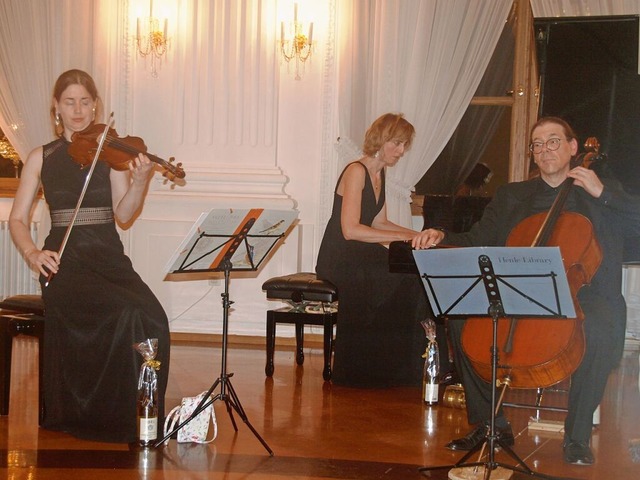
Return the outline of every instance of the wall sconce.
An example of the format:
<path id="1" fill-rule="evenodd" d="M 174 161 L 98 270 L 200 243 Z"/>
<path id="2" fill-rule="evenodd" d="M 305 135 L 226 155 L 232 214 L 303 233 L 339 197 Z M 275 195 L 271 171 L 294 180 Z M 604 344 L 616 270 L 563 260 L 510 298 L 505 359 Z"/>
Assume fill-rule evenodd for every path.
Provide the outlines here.
<path id="1" fill-rule="evenodd" d="M 298 21 L 298 4 L 294 2 L 294 13 L 293 22 L 289 22 L 289 28 L 285 29 L 285 22 L 281 22 L 281 27 L 280 44 L 282 56 L 288 65 L 293 59 L 295 62 L 295 80 L 301 80 L 301 69 L 304 74 L 304 62 L 312 55 L 313 37 L 313 22 L 309 23 L 308 36 L 303 33 L 303 27 L 302 23 Z M 285 35 L 285 30 L 289 30 L 288 31 L 289 36 Z"/>
<path id="2" fill-rule="evenodd" d="M 161 64 L 162 56 L 166 54 L 169 46 L 169 40 L 167 35 L 168 27 L 168 20 L 165 18 L 163 22 L 163 30 L 160 29 L 160 20 L 153 17 L 153 0 L 150 0 L 150 12 L 148 18 L 137 18 L 137 25 L 136 44 L 139 55 L 144 58 L 150 55 L 151 65 L 151 73 L 154 78 L 158 77 L 157 69 Z"/>
<path id="3" fill-rule="evenodd" d="M 1 130 L 0 131 L 0 156 L 10 160 L 14 168 L 15 174 L 14 173 L 15 178 L 19 178 L 19 173 L 20 165 L 21 161 L 19 156 L 14 148 Z"/>

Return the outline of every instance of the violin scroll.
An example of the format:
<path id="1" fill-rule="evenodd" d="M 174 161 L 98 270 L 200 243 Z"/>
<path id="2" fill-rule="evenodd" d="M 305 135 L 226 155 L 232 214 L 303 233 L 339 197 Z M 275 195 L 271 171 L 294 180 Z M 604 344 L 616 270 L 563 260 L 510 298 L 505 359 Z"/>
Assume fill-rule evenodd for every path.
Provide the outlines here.
<path id="1" fill-rule="evenodd" d="M 158 164 L 163 167 L 164 171 L 161 173 L 164 177 L 173 182 L 176 178 L 181 179 L 185 177 L 185 173 L 182 167 L 182 163 L 180 162 L 176 164 L 172 163 L 175 161 L 175 157 L 170 157 L 168 161 L 163 160 L 163 159 L 151 154 L 147 153 L 146 154 L 150 159 L 150 160 Z"/>
<path id="2" fill-rule="evenodd" d="M 166 179 L 173 182 L 177 178 L 184 178 L 185 174 L 181 167 L 183 163 L 179 162 L 174 167 L 173 162 L 175 161 L 175 157 L 170 157 L 167 163 L 174 168 L 168 169 L 170 168 L 165 168 L 162 174 Z"/>

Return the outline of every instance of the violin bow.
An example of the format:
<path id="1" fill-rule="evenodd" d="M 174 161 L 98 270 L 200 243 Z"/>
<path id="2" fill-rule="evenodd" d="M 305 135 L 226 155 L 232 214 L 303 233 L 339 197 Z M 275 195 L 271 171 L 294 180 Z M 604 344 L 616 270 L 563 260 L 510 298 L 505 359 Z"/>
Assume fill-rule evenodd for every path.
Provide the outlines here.
<path id="1" fill-rule="evenodd" d="M 58 252 L 60 258 L 61 258 L 69 238 L 80 208 L 87 190 L 91 178 L 109 131 L 113 124 L 114 113 L 111 112 L 109 119 L 102 134 L 90 168 L 88 172 L 81 192 L 71 219 L 68 226 Z M 50 272 L 44 285 L 47 288 L 54 275 L 54 272 Z"/>

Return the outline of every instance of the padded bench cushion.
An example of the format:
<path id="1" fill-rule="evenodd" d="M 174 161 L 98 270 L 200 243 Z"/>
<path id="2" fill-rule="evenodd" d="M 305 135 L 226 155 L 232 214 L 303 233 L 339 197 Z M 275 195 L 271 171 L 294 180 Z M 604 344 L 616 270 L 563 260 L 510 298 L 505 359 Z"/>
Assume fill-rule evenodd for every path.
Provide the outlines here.
<path id="1" fill-rule="evenodd" d="M 6 298 L 0 302 L 0 309 L 16 312 L 27 313 L 32 313 L 40 316 L 44 316 L 44 304 L 41 295 L 15 295 Z"/>
<path id="2" fill-rule="evenodd" d="M 262 289 L 266 291 L 267 298 L 274 299 L 291 300 L 298 303 L 304 301 L 333 302 L 338 300 L 338 293 L 336 287 L 331 283 L 325 280 L 318 279 L 315 273 L 303 272 L 284 276 L 271 278 L 262 285 Z"/>

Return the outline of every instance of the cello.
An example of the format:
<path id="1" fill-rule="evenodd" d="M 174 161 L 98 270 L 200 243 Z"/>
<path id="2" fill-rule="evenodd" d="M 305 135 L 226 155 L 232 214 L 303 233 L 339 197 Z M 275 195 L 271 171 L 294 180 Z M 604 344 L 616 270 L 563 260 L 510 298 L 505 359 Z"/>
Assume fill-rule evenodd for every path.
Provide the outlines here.
<path id="1" fill-rule="evenodd" d="M 584 316 L 577 299 L 577 294 L 581 287 L 589 283 L 599 267 L 602 257 L 602 251 L 593 231 L 592 223 L 584 216 L 574 212 L 562 211 L 573 184 L 573 178 L 568 177 L 563 183 L 550 210 L 527 217 L 512 229 L 507 240 L 506 246 L 559 246 L 577 318 L 565 319 L 522 318 L 498 318 L 498 378 L 503 379 L 509 387 L 528 389 L 549 387 L 569 377 L 580 364 L 585 348 L 585 342 L 582 324 Z M 491 355 L 492 335 L 491 325 L 483 318 L 468 318 L 464 325 L 461 340 L 464 351 L 478 375 L 486 381 L 491 381 L 492 375 Z M 571 166 L 573 168 L 581 164 L 587 168 L 600 157 L 598 140 L 591 136 L 585 143 L 586 153 L 577 156 Z"/>

